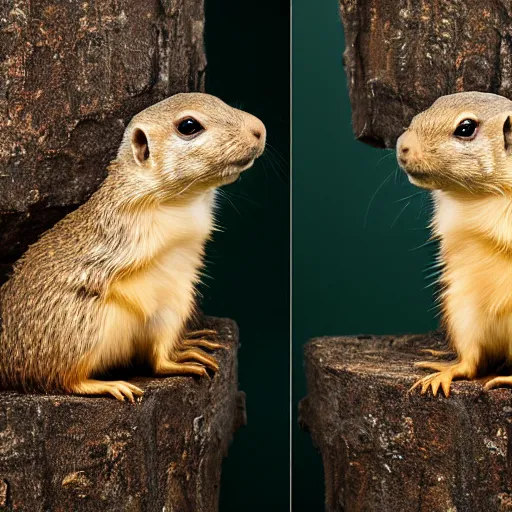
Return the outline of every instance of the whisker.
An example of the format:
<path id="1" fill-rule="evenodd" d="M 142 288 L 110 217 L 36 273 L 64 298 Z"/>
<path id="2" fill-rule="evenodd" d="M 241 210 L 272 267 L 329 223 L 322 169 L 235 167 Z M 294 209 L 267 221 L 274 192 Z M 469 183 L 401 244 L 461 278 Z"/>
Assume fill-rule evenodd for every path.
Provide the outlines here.
<path id="1" fill-rule="evenodd" d="M 241 218 L 243 218 L 240 212 L 235 205 L 228 196 L 226 192 L 223 190 L 219 188 L 217 191 L 221 197 L 225 198 L 231 205 Z"/>
<path id="2" fill-rule="evenodd" d="M 270 152 L 264 154 L 261 158 L 262 164 L 266 163 L 266 164 L 270 165 L 271 170 L 272 170 L 283 184 L 287 186 L 288 184 L 288 177 L 283 171 L 280 167 L 278 161 L 275 160 L 275 156 Z"/>
<path id="3" fill-rule="evenodd" d="M 375 165 L 376 167 L 380 165 L 384 160 L 395 155 L 395 154 L 394 150 L 390 149 L 386 149 L 387 153 L 378 160 Z"/>
<path id="4" fill-rule="evenodd" d="M 272 153 L 279 159 L 280 159 L 283 165 L 287 168 L 288 168 L 289 164 L 288 162 L 275 147 L 270 144 L 271 143 L 266 142 L 265 147 Z"/>
<path id="5" fill-rule="evenodd" d="M 429 239 L 424 243 L 414 248 L 410 249 L 409 248 L 409 252 L 415 251 L 434 243 L 438 241 L 435 239 Z"/>
<path id="6" fill-rule="evenodd" d="M 404 207 L 403 207 L 395 218 L 392 224 L 390 229 L 392 229 L 398 220 L 399 218 L 405 210 L 410 204 L 411 201 L 409 200 Z"/>
<path id="7" fill-rule="evenodd" d="M 364 218 L 363 224 L 363 228 L 367 227 L 367 222 L 370 209 L 375 198 L 378 193 L 390 178 L 393 174 L 396 171 L 394 170 L 386 177 L 373 194 L 370 199 Z"/>
<path id="8" fill-rule="evenodd" d="M 246 196 L 245 195 L 236 193 L 231 191 L 223 190 L 223 193 L 229 196 L 233 197 L 237 199 L 241 199 L 259 208 L 263 208 L 263 205 Z"/>
<path id="9" fill-rule="evenodd" d="M 199 176 L 191 182 L 179 192 L 176 195 L 175 193 L 175 198 L 183 193 L 195 183 L 202 177 L 200 176 Z"/>
<path id="10" fill-rule="evenodd" d="M 428 193 L 424 191 L 420 191 L 415 193 L 400 199 L 399 199 L 393 202 L 395 203 L 399 203 L 407 200 L 419 195 L 424 195 Z"/>

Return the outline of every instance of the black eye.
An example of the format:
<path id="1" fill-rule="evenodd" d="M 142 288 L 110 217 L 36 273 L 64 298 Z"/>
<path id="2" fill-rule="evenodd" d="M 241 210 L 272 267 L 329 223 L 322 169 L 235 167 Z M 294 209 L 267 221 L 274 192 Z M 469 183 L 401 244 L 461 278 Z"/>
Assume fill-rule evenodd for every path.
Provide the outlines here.
<path id="1" fill-rule="evenodd" d="M 466 119 L 461 121 L 457 127 L 454 133 L 455 136 L 463 138 L 469 138 L 474 135 L 477 128 L 478 124 L 475 120 L 471 119 Z"/>
<path id="2" fill-rule="evenodd" d="M 201 131 L 204 130 L 203 126 L 196 120 L 192 118 L 186 118 L 180 122 L 177 126 L 178 131 L 182 134 L 188 136 L 192 135 Z"/>

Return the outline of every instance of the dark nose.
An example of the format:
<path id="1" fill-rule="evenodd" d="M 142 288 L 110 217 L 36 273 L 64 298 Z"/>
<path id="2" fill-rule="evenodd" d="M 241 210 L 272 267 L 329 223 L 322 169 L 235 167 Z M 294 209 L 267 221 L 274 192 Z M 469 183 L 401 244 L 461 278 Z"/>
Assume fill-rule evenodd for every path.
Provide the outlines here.
<path id="1" fill-rule="evenodd" d="M 258 148 L 263 149 L 265 145 L 266 137 L 266 130 L 264 124 L 256 117 L 250 114 L 246 114 L 245 119 L 245 125 L 247 129 L 247 135 L 251 134 L 255 138 L 251 140 L 251 144 L 257 143 L 256 144 Z"/>
<path id="2" fill-rule="evenodd" d="M 400 149 L 399 156 L 399 161 L 402 165 L 406 165 L 407 163 L 407 158 L 403 157 L 409 152 L 409 147 L 403 147 L 403 145 Z"/>
<path id="3" fill-rule="evenodd" d="M 262 135 L 262 131 L 259 129 L 252 129 L 251 131 L 254 136 L 259 140 L 261 139 Z"/>
<path id="4" fill-rule="evenodd" d="M 410 164 L 423 158 L 423 156 L 418 137 L 415 132 L 411 130 L 406 130 L 399 138 L 397 142 L 397 155 L 399 163 L 403 166 Z"/>

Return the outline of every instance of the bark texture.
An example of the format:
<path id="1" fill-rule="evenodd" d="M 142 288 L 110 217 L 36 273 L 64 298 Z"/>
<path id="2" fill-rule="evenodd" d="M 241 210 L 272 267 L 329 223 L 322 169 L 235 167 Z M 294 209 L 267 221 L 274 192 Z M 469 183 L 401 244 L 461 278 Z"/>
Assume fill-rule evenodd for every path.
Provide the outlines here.
<path id="1" fill-rule="evenodd" d="M 205 55 L 203 50 L 204 0 L 167 0 L 125 1 L 109 0 L 98 2 L 71 0 L 6 0 L 0 3 L 0 283 L 11 265 L 39 235 L 67 213 L 82 204 L 100 184 L 106 175 L 106 166 L 114 157 L 127 121 L 136 113 L 174 93 L 202 90 L 204 86 Z"/>
<path id="2" fill-rule="evenodd" d="M 498 389 L 485 393 L 480 382 L 457 382 L 453 384 L 451 398 L 422 396 L 418 392 L 408 393 L 410 386 L 426 372 L 413 367 L 413 362 L 433 358 L 419 352 L 421 348 L 447 349 L 441 333 L 417 336 L 387 337 L 321 338 L 310 341 L 305 348 L 308 395 L 300 404 L 300 422 L 310 433 L 323 458 L 326 487 L 326 511 L 331 512 L 483 512 L 512 511 L 512 393 L 510 389 Z"/>
<path id="3" fill-rule="evenodd" d="M 145 390 L 145 395 L 134 405 L 104 397 L 98 398 L 7 393 L 0 393 L 0 511 L 58 512 L 79 511 L 104 512 L 210 512 L 218 510 L 218 503 L 221 463 L 235 430 L 245 424 L 245 395 L 238 390 L 237 362 L 238 332 L 235 322 L 223 319 L 208 319 L 206 326 L 217 330 L 220 334 L 219 339 L 227 348 L 216 353 L 221 368 L 211 381 L 192 377 L 173 377 L 164 379 L 138 378 L 133 380 Z"/>
<path id="4" fill-rule="evenodd" d="M 346 47 L 344 58 L 352 107 L 352 118 L 354 133 L 359 140 L 381 147 L 394 147 L 397 138 L 408 125 L 413 116 L 426 108 L 441 95 L 473 90 L 497 93 L 512 98 L 512 3 L 508 0 L 340 0 L 341 13 L 345 31 Z"/>

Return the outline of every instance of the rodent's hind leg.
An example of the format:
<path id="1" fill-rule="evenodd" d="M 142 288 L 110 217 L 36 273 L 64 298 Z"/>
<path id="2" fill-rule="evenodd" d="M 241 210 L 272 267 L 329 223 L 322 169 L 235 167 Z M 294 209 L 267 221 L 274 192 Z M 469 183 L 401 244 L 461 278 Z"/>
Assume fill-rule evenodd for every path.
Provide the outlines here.
<path id="1" fill-rule="evenodd" d="M 217 331 L 210 329 L 203 329 L 201 330 L 193 331 L 186 333 L 186 338 L 182 341 L 182 345 L 186 347 L 197 347 L 204 348 L 210 350 L 227 349 L 226 345 L 211 341 L 209 338 L 215 337 L 218 335 Z"/>
<path id="2" fill-rule="evenodd" d="M 210 336 L 214 337 L 218 335 L 218 331 L 211 329 L 199 329 L 201 330 L 189 331 L 186 335 L 187 338 L 194 338 L 206 336 Z"/>
<path id="3" fill-rule="evenodd" d="M 448 350 L 444 350 L 426 349 L 421 349 L 420 352 L 428 354 L 434 357 L 441 357 L 449 355 L 453 355 L 453 352 Z"/>
<path id="4" fill-rule="evenodd" d="M 424 361 L 422 362 L 418 362 L 414 363 L 414 366 L 419 368 L 426 369 L 430 369 L 435 371 L 438 372 L 442 371 L 449 367 L 453 365 L 453 362 L 442 362 L 428 361 Z"/>
<path id="5" fill-rule="evenodd" d="M 209 377 L 207 368 L 215 372 L 219 369 L 218 363 L 213 356 L 202 350 L 195 347 L 200 347 L 211 350 L 222 348 L 222 345 L 203 338 L 191 338 L 191 336 L 212 336 L 217 334 L 215 330 L 205 329 L 198 331 L 194 331 L 185 336 L 185 340 L 179 331 L 173 331 L 171 322 L 164 324 L 164 328 L 154 332 L 155 340 L 150 358 L 155 375 L 196 375 Z"/>
<path id="6" fill-rule="evenodd" d="M 203 351 L 199 349 L 190 348 L 190 349 L 183 350 L 178 352 L 175 360 L 179 363 L 187 361 L 191 361 L 198 362 L 209 368 L 214 371 L 218 371 L 219 367 L 217 360 L 213 357 Z"/>
<path id="7" fill-rule="evenodd" d="M 132 404 L 135 400 L 133 395 L 141 396 L 145 392 L 133 384 L 123 381 L 104 381 L 91 379 L 87 379 L 70 386 L 69 387 L 69 391 L 76 394 L 85 395 L 104 395 L 109 394 L 113 396 L 117 399 L 123 401 L 127 398 Z"/>
<path id="8" fill-rule="evenodd" d="M 153 367 L 155 374 L 160 376 L 179 375 L 195 375 L 209 377 L 207 370 L 203 365 L 193 362 L 183 363 L 179 363 L 166 358 L 157 358 L 153 363 Z"/>
<path id="9" fill-rule="evenodd" d="M 197 347 L 204 348 L 208 350 L 212 350 L 227 349 L 225 345 L 219 343 L 213 342 L 203 339 L 186 339 L 181 343 L 185 347 Z"/>
<path id="10" fill-rule="evenodd" d="M 449 363 L 433 363 L 427 362 L 421 367 L 428 368 L 438 369 L 437 373 L 431 374 L 418 380 L 409 390 L 411 392 L 421 385 L 421 395 L 425 394 L 430 387 L 434 396 L 438 396 L 437 395 L 440 386 L 446 397 L 449 397 L 452 380 L 457 379 L 471 379 L 475 377 L 476 373 L 476 365 L 472 365 L 465 361 L 457 361 Z M 420 362 L 417 366 L 421 366 Z"/>
<path id="11" fill-rule="evenodd" d="M 485 390 L 489 390 L 497 387 L 506 386 L 512 386 L 512 376 L 501 376 L 493 378 L 485 383 L 484 388 Z"/>
<path id="12" fill-rule="evenodd" d="M 176 348 L 176 354 L 175 361 L 180 362 L 191 360 L 203 364 L 215 372 L 219 370 L 219 365 L 216 359 L 201 349 L 206 349 L 211 351 L 228 348 L 226 345 L 209 340 L 218 335 L 217 331 L 209 329 L 203 329 L 203 330 L 188 332 L 185 338 L 179 344 Z"/>

